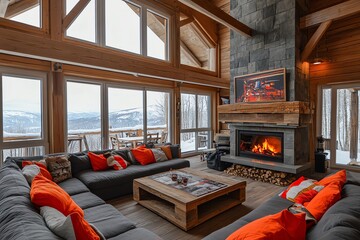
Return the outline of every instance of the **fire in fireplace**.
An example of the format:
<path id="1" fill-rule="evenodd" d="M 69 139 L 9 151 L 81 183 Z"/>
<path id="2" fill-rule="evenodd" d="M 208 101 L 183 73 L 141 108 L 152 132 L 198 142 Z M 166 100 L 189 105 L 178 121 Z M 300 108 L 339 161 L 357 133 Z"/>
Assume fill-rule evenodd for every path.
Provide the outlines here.
<path id="1" fill-rule="evenodd" d="M 238 130 L 237 132 L 238 140 L 238 144 L 237 155 L 240 156 L 255 158 L 259 159 L 279 162 L 283 162 L 283 133 L 273 132 L 244 131 Z"/>

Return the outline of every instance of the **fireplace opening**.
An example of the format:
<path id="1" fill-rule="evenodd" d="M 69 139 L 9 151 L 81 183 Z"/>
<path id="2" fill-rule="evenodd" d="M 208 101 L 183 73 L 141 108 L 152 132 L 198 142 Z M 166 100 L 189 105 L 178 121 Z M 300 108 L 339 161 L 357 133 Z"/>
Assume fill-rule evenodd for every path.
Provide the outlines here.
<path id="1" fill-rule="evenodd" d="M 237 150 L 237 155 L 239 156 L 255 158 L 259 159 L 279 162 L 283 162 L 283 133 L 273 132 L 244 131 L 238 130 L 237 133 L 237 140 L 238 145 Z"/>

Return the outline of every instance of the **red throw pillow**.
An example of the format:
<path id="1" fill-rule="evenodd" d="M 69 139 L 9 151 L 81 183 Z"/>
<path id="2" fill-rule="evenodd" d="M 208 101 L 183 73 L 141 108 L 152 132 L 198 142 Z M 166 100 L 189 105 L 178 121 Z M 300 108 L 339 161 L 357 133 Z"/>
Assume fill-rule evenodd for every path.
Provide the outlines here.
<path id="1" fill-rule="evenodd" d="M 146 148 L 142 146 L 141 147 L 135 148 L 131 150 L 136 160 L 142 165 L 146 165 L 157 162 L 156 161 L 153 152 L 149 149 Z"/>
<path id="2" fill-rule="evenodd" d="M 306 205 L 306 209 L 312 214 L 317 221 L 319 221 L 326 211 L 339 200 L 341 199 L 341 190 L 342 188 L 338 182 L 335 182 L 328 185 L 318 194 Z"/>
<path id="3" fill-rule="evenodd" d="M 95 171 L 103 171 L 108 169 L 109 167 L 107 163 L 107 159 L 105 158 L 103 154 L 100 154 L 100 155 L 90 152 L 88 152 L 88 156 L 90 160 L 92 168 Z"/>
<path id="4" fill-rule="evenodd" d="M 306 228 L 305 213 L 295 214 L 290 213 L 288 210 L 284 210 L 276 214 L 267 216 L 266 216 L 249 223 L 232 233 L 226 240 L 278 240 L 282 239 L 293 240 L 304 240 L 306 233 Z"/>
<path id="5" fill-rule="evenodd" d="M 339 182 L 341 188 L 342 188 L 346 181 L 346 172 L 345 170 L 341 170 L 332 175 L 326 177 L 319 181 L 319 184 L 326 186 L 334 182 Z"/>
<path id="6" fill-rule="evenodd" d="M 304 202 L 308 202 L 316 196 L 324 187 L 316 182 L 315 180 L 311 179 L 306 179 L 306 178 L 302 176 L 291 184 L 287 189 L 283 191 L 280 195 L 282 198 L 287 199 L 293 202 L 297 203 L 304 204 Z"/>
<path id="7" fill-rule="evenodd" d="M 113 167 L 113 169 L 118 170 L 127 168 L 127 164 L 126 160 L 124 160 L 121 156 L 117 155 L 114 155 L 108 158 L 108 165 Z"/>
<path id="8" fill-rule="evenodd" d="M 84 216 L 84 212 L 71 198 L 64 190 L 55 183 L 46 178 L 41 175 L 37 175 L 33 180 L 31 187 L 30 193 L 31 201 L 36 205 L 40 207 L 43 206 L 49 206 L 55 208 L 66 216 L 72 213 L 76 212 L 83 216 Z"/>
<path id="9" fill-rule="evenodd" d="M 38 166 L 39 166 L 40 170 L 40 172 L 43 176 L 52 181 L 53 179 L 50 173 L 47 169 L 45 165 L 39 162 L 33 161 L 23 161 L 22 163 L 22 167 L 24 167 L 28 165 L 32 165 L 34 164 Z"/>

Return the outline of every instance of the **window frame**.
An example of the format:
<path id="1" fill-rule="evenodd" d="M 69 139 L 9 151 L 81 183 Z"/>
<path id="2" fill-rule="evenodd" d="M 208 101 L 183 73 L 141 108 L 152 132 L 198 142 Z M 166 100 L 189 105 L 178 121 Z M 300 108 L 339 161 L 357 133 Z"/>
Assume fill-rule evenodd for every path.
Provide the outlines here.
<path id="1" fill-rule="evenodd" d="M 209 132 L 209 135 L 207 145 L 207 149 L 211 148 L 211 142 L 213 134 L 212 129 L 212 117 L 211 119 L 212 113 L 211 103 L 212 99 L 212 94 L 209 92 L 198 92 L 196 93 L 192 91 L 188 91 L 184 90 L 185 91 L 181 91 L 180 96 L 183 94 L 190 94 L 195 95 L 195 104 L 196 102 L 195 111 L 195 115 L 196 119 L 195 124 L 195 128 L 191 128 L 185 129 L 182 128 L 182 122 L 181 109 L 180 112 L 180 142 L 181 144 L 181 134 L 184 133 L 190 133 L 194 132 L 195 134 L 195 150 L 181 152 L 186 154 L 188 153 L 199 152 L 199 144 L 198 140 L 199 140 L 198 136 L 200 132 Z M 206 128 L 199 128 L 198 125 L 198 97 L 199 95 L 203 96 L 207 96 L 209 97 L 208 110 L 208 127 Z"/>
<path id="2" fill-rule="evenodd" d="M 0 167 L 4 160 L 2 154 L 3 150 L 18 148 L 39 147 L 44 147 L 44 154 L 48 153 L 49 149 L 48 124 L 48 96 L 47 85 L 48 77 L 47 73 L 38 71 L 27 70 L 4 67 L 0 67 L 0 107 L 1 109 L 0 114 L 0 118 L 3 123 L 3 75 L 15 77 L 31 79 L 40 80 L 41 106 L 41 137 L 37 139 L 29 139 L 10 141 L 4 141 L 3 136 L 3 124 L 1 124 L 0 129 Z"/>
<path id="3" fill-rule="evenodd" d="M 159 5 L 152 4 L 145 1 L 131 0 L 120 0 L 136 6 L 140 8 L 140 54 L 136 53 L 122 49 L 120 49 L 106 45 L 105 10 L 105 1 L 99 0 L 95 0 L 95 42 L 93 42 L 69 36 L 66 33 L 68 29 L 64 29 L 63 38 L 65 41 L 76 42 L 86 45 L 89 45 L 95 47 L 99 47 L 102 49 L 128 54 L 132 56 L 139 56 L 147 58 L 152 60 L 165 62 L 170 63 L 172 58 L 170 48 L 170 39 L 172 19 L 171 14 Z M 166 34 L 165 55 L 165 59 L 161 59 L 149 56 L 147 56 L 147 11 L 153 12 L 153 13 L 167 19 Z M 66 0 L 64 0 L 63 16 L 66 16 Z M 72 25 L 70 23 L 69 27 Z"/>
<path id="4" fill-rule="evenodd" d="M 139 87 L 133 84 L 122 83 L 120 82 L 118 83 L 110 81 L 106 79 L 101 80 L 97 80 L 89 78 L 84 78 L 76 77 L 69 75 L 64 76 L 66 85 L 67 86 L 67 82 L 71 82 L 89 84 L 100 85 L 101 91 L 100 89 L 101 109 L 100 108 L 101 116 L 101 143 L 102 149 L 110 149 L 111 147 L 108 140 L 110 136 L 109 125 L 109 111 L 108 100 L 109 88 L 123 89 L 134 90 L 142 91 L 143 97 L 143 122 L 144 142 L 147 138 L 147 91 L 155 91 L 169 93 L 169 106 L 173 105 L 173 90 L 169 88 L 152 87 L 150 86 Z M 65 143 L 69 142 L 68 141 L 68 124 L 67 87 L 65 89 L 65 114 L 66 112 L 65 121 Z M 173 139 L 173 132 L 172 128 L 174 119 L 173 116 L 173 108 L 171 107 L 169 109 L 169 119 L 168 125 L 169 132 L 168 132 L 171 142 Z M 67 151 L 67 143 L 66 145 L 66 153 Z"/>
<path id="5" fill-rule="evenodd" d="M 360 86 L 360 82 L 354 82 L 350 83 L 329 84 L 319 85 L 317 93 L 318 93 L 317 104 L 318 107 L 316 113 L 317 114 L 316 121 L 316 130 L 317 136 L 322 136 L 322 119 L 323 89 L 331 89 L 331 114 L 330 122 L 331 120 L 330 127 L 330 157 L 329 162 L 331 168 L 340 169 L 354 170 L 359 171 L 359 167 L 341 164 L 338 164 L 336 160 L 336 145 L 337 123 L 337 90 L 342 89 L 350 88 L 356 86 Z M 360 162 L 360 155 L 357 161 Z M 350 158 L 349 161 L 350 163 Z"/>

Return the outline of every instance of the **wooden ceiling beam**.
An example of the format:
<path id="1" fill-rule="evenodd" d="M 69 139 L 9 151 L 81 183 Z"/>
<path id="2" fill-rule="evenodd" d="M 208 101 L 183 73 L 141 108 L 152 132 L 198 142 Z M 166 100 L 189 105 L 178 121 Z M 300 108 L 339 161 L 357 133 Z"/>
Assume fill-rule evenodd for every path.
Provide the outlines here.
<path id="1" fill-rule="evenodd" d="M 183 41 L 180 41 L 180 48 L 183 53 L 189 61 L 190 61 L 195 65 L 201 68 L 203 65 L 202 63 L 195 55 L 187 46 Z"/>
<path id="2" fill-rule="evenodd" d="M 252 29 L 231 16 L 223 11 L 222 10 L 211 3 L 207 1 L 201 0 L 178 0 L 178 1 L 199 12 L 205 15 L 219 23 L 243 35 L 250 37 L 252 36 Z"/>
<path id="3" fill-rule="evenodd" d="M 322 37 L 330 26 L 332 22 L 332 20 L 328 20 L 328 21 L 321 23 L 317 30 L 316 31 L 312 36 L 306 45 L 302 53 L 301 54 L 301 59 L 302 61 L 306 61 L 319 42 Z"/>
<path id="4" fill-rule="evenodd" d="M 14 17 L 32 8 L 33 8 L 39 4 L 39 0 L 21 0 L 23 1 L 19 1 L 13 4 L 8 6 L 4 17 L 8 19 Z M 0 1 L 4 1 L 2 0 L 0 0 Z"/>
<path id="5" fill-rule="evenodd" d="M 79 1 L 73 8 L 65 17 L 63 21 L 64 30 L 65 29 L 67 29 L 80 14 L 83 11 L 90 1 L 91 0 L 79 0 Z"/>
<path id="6" fill-rule="evenodd" d="M 320 24 L 320 23 L 325 22 L 331 20 L 336 20 L 353 15 L 360 12 L 360 4 L 359 0 L 350 0 L 345 2 L 344 2 L 328 8 L 309 14 L 305 16 L 300 19 L 300 28 L 303 29 Z"/>

